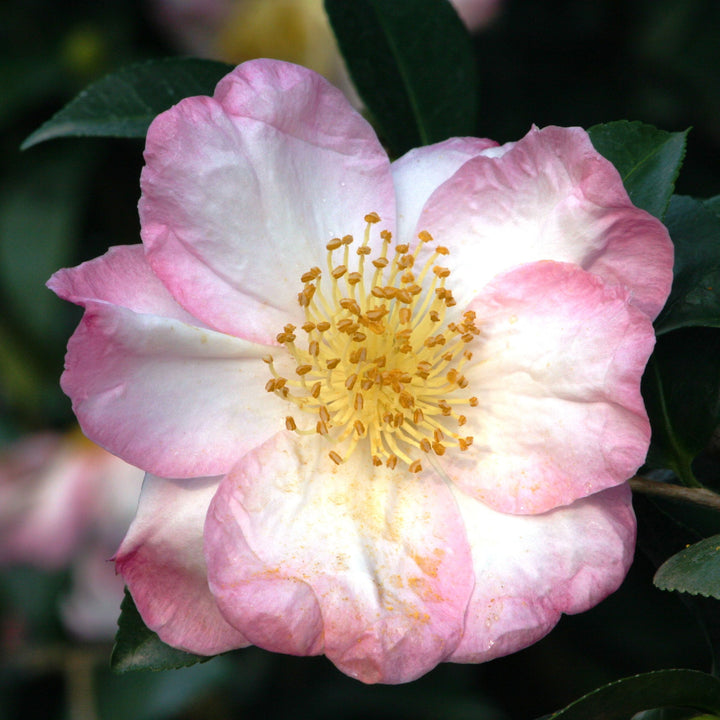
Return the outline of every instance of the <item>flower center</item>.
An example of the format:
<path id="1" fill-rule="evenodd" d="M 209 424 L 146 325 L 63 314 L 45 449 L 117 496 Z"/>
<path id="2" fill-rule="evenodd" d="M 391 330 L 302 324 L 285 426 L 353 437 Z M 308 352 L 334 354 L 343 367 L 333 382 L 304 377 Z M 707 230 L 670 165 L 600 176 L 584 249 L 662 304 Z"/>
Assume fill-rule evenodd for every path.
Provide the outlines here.
<path id="1" fill-rule="evenodd" d="M 265 358 L 273 375 L 265 388 L 295 405 L 302 413 L 286 416 L 286 428 L 301 434 L 323 434 L 333 446 L 328 457 L 340 465 L 361 445 L 367 447 L 374 465 L 395 468 L 399 460 L 413 472 L 422 471 L 422 455 L 444 455 L 448 448 L 468 449 L 474 438 L 460 434 L 467 417 L 458 409 L 477 406 L 477 398 L 469 395 L 468 382 L 461 370 L 472 357 L 469 346 L 479 333 L 472 310 L 464 313 L 460 322 L 446 322 L 446 311 L 457 304 L 445 283 L 451 271 L 435 263 L 450 251 L 437 245 L 417 274 L 415 266 L 421 247 L 434 241 L 428 232 L 422 231 L 412 252 L 407 244 L 397 244 L 390 256 L 391 232 L 381 230 L 382 250 L 372 259 L 369 243 L 373 226 L 381 221 L 376 212 L 364 216 L 367 223 L 363 242 L 356 249 L 356 270 L 348 271 L 353 236 L 332 239 L 327 245 L 327 273 L 315 266 L 302 275 L 303 290 L 297 296 L 305 315 L 300 342 L 297 327 L 289 323 L 277 337 L 295 361 L 294 378 L 280 377 L 270 356 Z"/>

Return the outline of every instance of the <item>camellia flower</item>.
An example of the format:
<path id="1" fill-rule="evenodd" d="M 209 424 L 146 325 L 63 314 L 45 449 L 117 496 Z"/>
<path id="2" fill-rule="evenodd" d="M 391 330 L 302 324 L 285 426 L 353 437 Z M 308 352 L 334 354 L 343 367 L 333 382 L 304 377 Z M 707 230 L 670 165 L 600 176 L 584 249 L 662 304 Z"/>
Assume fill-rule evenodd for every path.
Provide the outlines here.
<path id="1" fill-rule="evenodd" d="M 323 0 L 150 0 L 151 7 L 159 25 L 182 51 L 202 57 L 237 63 L 258 57 L 279 59 L 299 63 L 320 73 L 340 88 L 359 106 L 360 101 L 347 73 L 324 9 Z M 452 0 L 452 4 L 469 30 L 477 31 L 489 24 L 499 12 L 502 0 Z"/>
<path id="2" fill-rule="evenodd" d="M 148 131 L 140 206 L 143 245 L 112 248 L 105 256 L 53 276 L 50 288 L 85 308 L 84 318 L 70 342 L 62 383 L 88 436 L 147 472 L 138 513 L 115 558 L 145 623 L 170 645 L 208 655 L 252 644 L 277 652 L 328 656 L 343 672 L 366 682 L 404 682 L 418 677 L 442 661 L 479 662 L 518 650 L 544 636 L 564 613 L 583 612 L 618 587 L 631 561 L 636 528 L 626 481 L 645 458 L 650 432 L 638 385 L 654 341 L 652 322 L 671 286 L 672 247 L 663 224 L 630 203 L 616 169 L 596 152 L 583 129 L 536 128 L 515 144 L 463 137 L 417 149 L 391 164 L 371 128 L 338 91 L 309 69 L 263 59 L 241 65 L 218 84 L 214 97 L 190 97 L 156 118 Z"/>
<path id="3" fill-rule="evenodd" d="M 113 564 L 108 562 L 135 514 L 143 473 L 89 441 L 76 429 L 64 435 L 49 431 L 27 436 L 0 451 L 0 566 L 31 565 L 45 570 L 70 569 L 72 578 L 69 594 L 64 597 L 60 609 L 65 626 L 76 636 L 86 639 L 109 639 L 116 633 L 117 614 L 123 595 L 123 585 L 115 575 Z"/>

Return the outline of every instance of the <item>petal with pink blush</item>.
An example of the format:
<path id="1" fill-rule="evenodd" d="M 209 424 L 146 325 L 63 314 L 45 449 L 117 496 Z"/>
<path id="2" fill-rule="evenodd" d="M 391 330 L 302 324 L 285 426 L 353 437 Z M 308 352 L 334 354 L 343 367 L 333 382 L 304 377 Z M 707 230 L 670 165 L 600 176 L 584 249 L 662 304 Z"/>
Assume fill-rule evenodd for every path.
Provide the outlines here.
<path id="1" fill-rule="evenodd" d="M 397 214 L 398 236 L 402 241 L 411 242 L 412 236 L 416 231 L 416 223 L 425 204 L 434 191 L 470 159 L 497 145 L 494 140 L 467 137 L 450 139 L 436 144 L 413 149 L 394 162 L 391 167 L 397 200 Z M 424 229 L 418 226 L 417 231 Z"/>
<path id="2" fill-rule="evenodd" d="M 169 480 L 147 475 L 144 482 L 137 514 L 115 558 L 117 570 L 122 574 L 145 624 L 169 645 L 197 654 L 211 655 L 250 644 L 242 634 L 223 619 L 209 590 L 202 545 L 202 533 L 208 506 L 217 489 L 220 478 L 195 478 L 183 480 Z"/>
<path id="3" fill-rule="evenodd" d="M 46 285 L 61 298 L 82 306 L 88 301 L 94 300 L 124 307 L 139 313 L 148 313 L 178 320 L 185 323 L 203 326 L 201 322 L 188 313 L 176 302 L 167 289 L 154 274 L 146 260 L 143 245 L 136 245 L 111 247 L 104 255 L 73 268 L 58 270 Z"/>
<path id="4" fill-rule="evenodd" d="M 286 63 L 258 60 L 243 64 L 219 82 L 214 98 L 198 97 L 186 99 L 155 119 L 148 131 L 139 208 L 143 238 L 151 266 L 183 307 L 215 329 L 265 343 L 289 320 L 299 317 L 297 298 L 300 276 L 323 257 L 325 244 L 335 236 L 363 236 L 365 214 L 376 211 L 390 227 L 394 226 L 394 195 L 389 160 L 370 126 L 349 104 L 342 94 L 314 72 Z"/>
<path id="5" fill-rule="evenodd" d="M 551 630 L 563 613 L 572 614 L 586 611 L 619 587 L 632 561 L 636 527 L 629 486 L 623 484 L 540 515 L 521 516 L 498 513 L 457 490 L 455 494 L 472 549 L 475 573 L 477 580 L 468 608 L 464 636 L 450 659 L 455 662 L 482 662 L 517 651 L 537 641 Z"/>
<path id="6" fill-rule="evenodd" d="M 418 229 L 425 229 L 452 251 L 453 291 L 459 304 L 468 303 L 491 278 L 517 265 L 544 259 L 575 263 L 612 283 L 627 287 L 632 292 L 632 302 L 653 319 L 666 301 L 672 280 L 673 248 L 667 231 L 660 221 L 631 204 L 617 170 L 594 149 L 585 131 L 578 128 L 550 128 L 534 129 L 499 157 L 480 156 L 468 161 L 429 198 L 419 218 Z"/>
<path id="7" fill-rule="evenodd" d="M 224 616 L 255 644 L 272 650 L 298 654 L 325 653 L 342 671 L 365 682 L 401 683 L 418 677 L 451 655 L 460 639 L 467 602 L 473 586 L 469 548 L 455 501 L 446 483 L 428 473 L 420 476 L 373 467 L 359 450 L 339 467 L 328 458 L 326 441 L 318 436 L 298 439 L 284 432 L 246 456 L 223 481 L 210 509 L 204 535 L 211 589 Z"/>
<path id="8" fill-rule="evenodd" d="M 469 412 L 463 432 L 474 439 L 468 452 L 448 453 L 443 459 L 446 472 L 464 491 L 501 511 L 516 513 L 543 512 L 627 480 L 645 460 L 651 432 L 640 393 L 640 380 L 655 340 L 650 318 L 629 303 L 628 293 L 572 265 L 546 261 L 523 266 L 495 279 L 469 307 L 477 314 L 478 335 L 471 364 L 465 370 L 470 392 L 478 398 L 478 407 Z"/>
<path id="9" fill-rule="evenodd" d="M 285 406 L 280 399 L 264 390 L 270 376 L 267 366 L 261 359 L 268 351 L 267 347 L 160 316 L 136 313 L 125 308 L 96 301 L 88 301 L 83 319 L 68 345 L 65 371 L 61 379 L 63 390 L 72 398 L 74 410 L 86 435 L 95 442 L 131 463 L 149 472 L 167 477 L 185 477 L 224 473 L 246 452 L 273 434 L 285 413 Z"/>

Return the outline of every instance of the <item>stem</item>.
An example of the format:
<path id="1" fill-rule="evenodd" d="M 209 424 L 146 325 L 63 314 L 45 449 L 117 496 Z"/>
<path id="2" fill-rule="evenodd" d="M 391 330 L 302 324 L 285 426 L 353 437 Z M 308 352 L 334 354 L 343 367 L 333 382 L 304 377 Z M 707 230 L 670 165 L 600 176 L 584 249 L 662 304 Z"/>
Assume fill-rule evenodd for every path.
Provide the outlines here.
<path id="1" fill-rule="evenodd" d="M 651 480 L 637 476 L 629 480 L 632 491 L 636 492 L 706 507 L 720 511 L 720 495 L 710 490 L 703 488 L 689 487 Z"/>

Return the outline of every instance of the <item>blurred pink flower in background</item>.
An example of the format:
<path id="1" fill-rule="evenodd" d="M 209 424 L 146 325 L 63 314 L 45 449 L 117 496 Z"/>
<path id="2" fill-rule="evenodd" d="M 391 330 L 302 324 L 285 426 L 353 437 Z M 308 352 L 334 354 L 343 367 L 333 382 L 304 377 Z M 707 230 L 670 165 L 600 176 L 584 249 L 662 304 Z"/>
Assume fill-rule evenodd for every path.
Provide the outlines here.
<path id="1" fill-rule="evenodd" d="M 304 67 L 262 59 L 239 66 L 218 84 L 214 97 L 190 97 L 156 118 L 148 131 L 140 208 L 143 245 L 116 247 L 100 258 L 55 274 L 48 286 L 86 311 L 70 342 L 62 384 L 88 437 L 148 471 L 137 514 L 116 559 L 145 623 L 170 645 L 205 655 L 251 645 L 302 656 L 324 653 L 345 673 L 366 682 L 403 682 L 419 677 L 440 662 L 482 662 L 538 641 L 564 614 L 585 611 L 619 586 L 632 559 L 636 527 L 626 481 L 644 461 L 651 433 L 640 393 L 640 378 L 654 343 L 652 321 L 666 300 L 672 277 L 672 245 L 661 222 L 631 204 L 619 175 L 579 128 L 534 128 L 516 144 L 462 137 L 416 149 L 391 164 L 373 130 L 338 90 Z"/>
<path id="2" fill-rule="evenodd" d="M 158 24 L 181 51 L 201 57 L 222 60 L 236 64 L 254 58 L 272 58 L 293 62 L 315 70 L 339 87 L 357 104 L 357 100 L 323 8 L 323 0 L 151 0 Z M 470 30 L 476 31 L 488 24 L 498 13 L 502 0 L 452 0 L 456 10 Z"/>
<path id="3" fill-rule="evenodd" d="M 0 451 L 0 566 L 28 565 L 48 570 L 71 568 L 72 588 L 62 604 L 61 615 L 69 630 L 83 639 L 106 639 L 114 635 L 123 589 L 122 579 L 116 575 L 112 558 L 136 510 L 143 473 L 89 441 L 77 430 L 65 435 L 49 432 L 26 437 Z"/>

